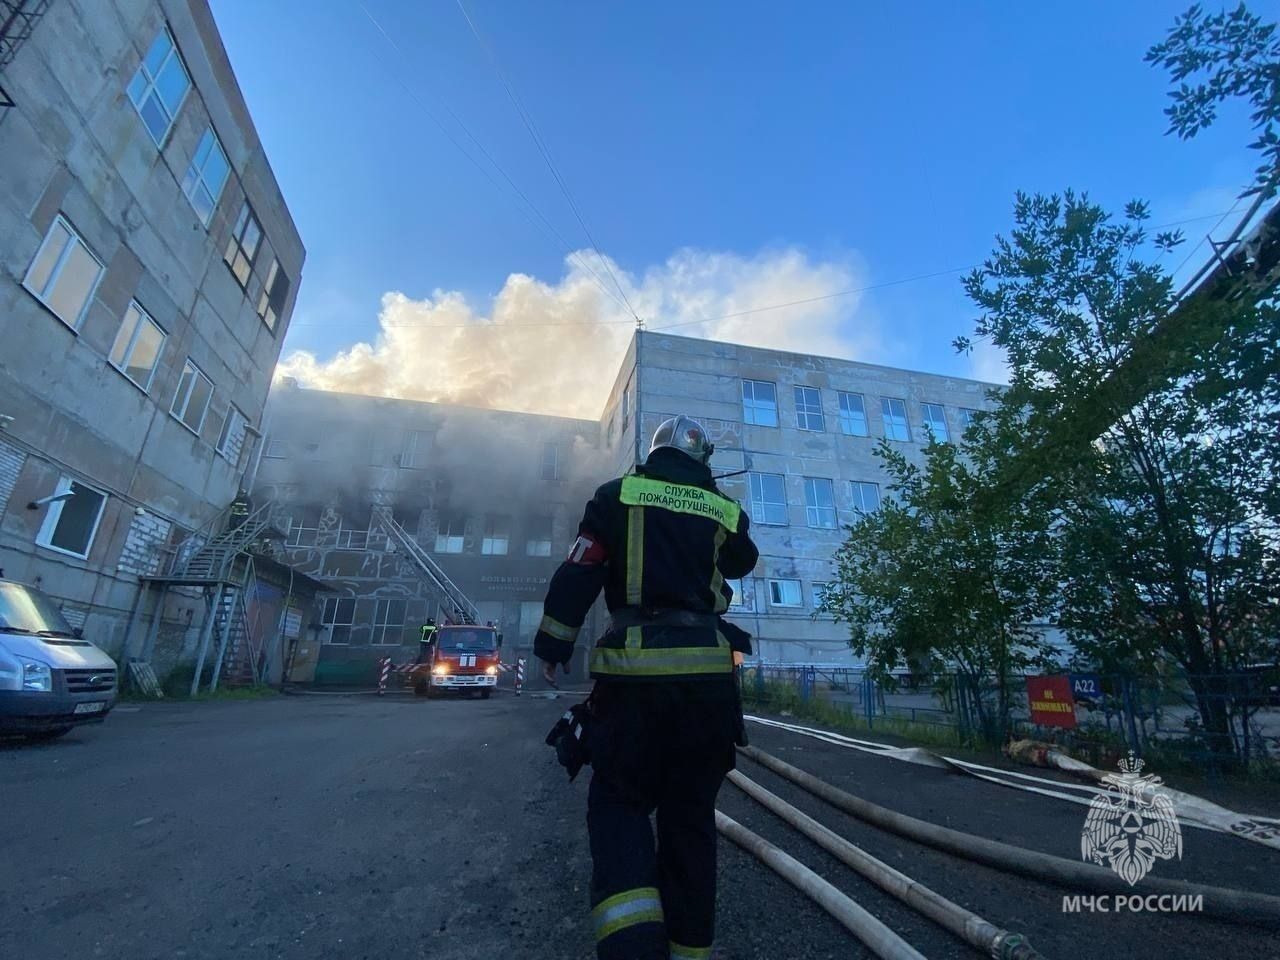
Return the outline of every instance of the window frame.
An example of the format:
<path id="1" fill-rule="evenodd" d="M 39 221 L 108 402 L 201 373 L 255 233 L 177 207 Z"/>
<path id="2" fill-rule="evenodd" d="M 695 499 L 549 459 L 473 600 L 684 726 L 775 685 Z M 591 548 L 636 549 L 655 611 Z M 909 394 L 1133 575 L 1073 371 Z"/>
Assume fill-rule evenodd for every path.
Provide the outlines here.
<path id="1" fill-rule="evenodd" d="M 822 407 L 821 392 L 820 388 L 798 384 L 793 386 L 793 398 L 796 409 L 796 429 L 807 432 L 825 432 L 825 414 Z M 811 403 L 807 395 L 810 391 L 816 398 L 816 402 Z M 817 427 L 811 426 L 811 419 L 816 417 Z M 816 408 L 816 413 L 812 412 Z"/>
<path id="2" fill-rule="evenodd" d="M 880 485 L 876 482 L 868 481 L 850 480 L 851 497 L 855 512 L 861 516 L 866 516 L 879 511 L 881 503 Z M 868 486 L 875 491 L 876 505 L 873 510 L 865 510 L 865 500 L 864 491 Z"/>
<path id="3" fill-rule="evenodd" d="M 959 408 L 962 425 L 962 432 L 966 431 L 973 425 L 980 410 L 976 408 L 969 408 L 961 407 Z"/>
<path id="4" fill-rule="evenodd" d="M 745 590 L 744 581 L 749 578 L 743 578 L 731 579 L 725 578 L 732 591 L 732 596 L 727 611 L 755 612 L 754 603 L 747 603 L 748 596 Z"/>
<path id="5" fill-rule="evenodd" d="M 437 519 L 437 529 L 434 544 L 434 553 L 445 555 L 462 555 L 465 551 L 466 519 L 465 515 L 449 512 L 442 512 Z M 460 524 L 460 533 L 454 534 L 455 523 Z M 455 540 L 457 544 L 457 549 L 451 549 Z"/>
<path id="6" fill-rule="evenodd" d="M 744 424 L 765 427 L 778 428 L 780 424 L 777 385 L 775 381 L 764 381 L 747 378 L 741 378 L 741 395 Z M 768 386 L 773 395 L 772 404 L 772 423 L 765 423 L 755 419 L 762 403 L 755 394 L 757 386 Z M 751 398 L 748 398 L 748 384 L 751 388 Z"/>
<path id="7" fill-rule="evenodd" d="M 78 335 L 86 313 L 105 274 L 106 266 L 66 217 L 60 211 L 52 221 L 26 271 L 22 283 L 23 288 L 34 297 L 52 314 Z M 99 268 L 74 319 L 68 319 L 62 316 L 50 301 L 48 294 L 53 292 L 76 244 L 80 246 Z M 55 231 L 60 226 L 68 235 L 67 242 L 50 268 L 41 292 L 31 284 L 33 272 L 45 253 Z"/>
<path id="8" fill-rule="evenodd" d="M 138 65 L 125 89 L 126 94 L 157 149 L 162 151 L 176 124 L 177 119 L 194 85 L 190 73 L 168 23 L 165 22 L 141 58 Z M 171 111 L 158 92 L 157 81 L 172 57 L 176 59 L 186 79 L 185 88 L 176 106 Z M 162 134 L 158 139 L 148 123 L 141 107 L 152 94 L 169 119 Z M 168 37 L 170 48 L 154 77 L 146 66 L 148 56 L 162 36 Z M 145 79 L 144 88 L 136 100 L 131 89 L 140 75 Z"/>
<path id="9" fill-rule="evenodd" d="M 768 603 L 770 608 L 793 609 L 804 609 L 804 600 L 802 582 L 797 578 L 770 577 L 768 581 Z M 775 601 L 774 596 L 775 587 L 785 584 L 795 584 L 797 602 L 793 604 L 780 601 Z"/>
<path id="10" fill-rule="evenodd" d="M 558 481 L 562 479 L 560 472 L 560 455 L 559 444 L 555 442 L 544 442 L 540 462 L 540 476 L 543 481 Z M 550 466 L 550 476 L 548 476 L 548 466 Z M 551 457 L 547 459 L 550 452 Z"/>
<path id="11" fill-rule="evenodd" d="M 216 389 L 213 380 L 188 356 L 184 363 L 170 408 L 170 415 L 197 437 L 201 436 Z M 196 382 L 195 376 L 204 379 L 209 385 L 209 393 L 202 410 L 198 427 L 192 427 L 185 418 Z M 177 412 L 178 399 L 182 392 L 182 383 L 189 367 L 196 373 L 188 387 L 182 403 L 182 414 Z"/>
<path id="12" fill-rule="evenodd" d="M 547 516 L 530 519 L 529 525 L 526 529 L 526 543 L 525 556 L 535 558 L 549 558 L 552 554 L 554 539 L 554 518 Z M 542 533 L 542 520 L 545 520 L 546 538 L 538 537 L 531 535 Z M 534 544 L 538 545 L 538 550 L 533 550 Z M 542 552 L 542 544 L 545 544 L 545 552 Z M 532 523 L 536 520 L 537 524 Z"/>
<path id="13" fill-rule="evenodd" d="M 905 398 L 887 397 L 881 396 L 881 408 L 885 439 L 892 440 L 896 442 L 911 442 L 911 431 L 907 411 Z M 906 435 L 904 438 L 892 435 L 890 429 L 891 425 L 896 426 L 901 426 Z M 891 412 L 893 403 L 900 404 L 902 409 L 901 418 Z M 896 423 L 899 418 L 901 423 Z"/>
<path id="14" fill-rule="evenodd" d="M 371 633 L 369 646 L 400 646 L 403 641 L 403 632 L 407 621 L 408 597 L 374 597 L 375 603 L 374 615 L 371 620 Z M 389 614 L 395 602 L 402 604 L 400 621 L 392 624 Z M 387 642 L 386 637 L 388 628 L 394 628 L 397 632 L 394 642 Z"/>
<path id="15" fill-rule="evenodd" d="M 936 440 L 941 443 L 950 442 L 950 432 L 946 417 L 944 404 L 921 401 L 921 407 L 923 428 L 927 434 L 933 434 Z M 931 415 L 933 411 L 937 412 L 941 420 L 941 435 L 939 435 L 934 421 Z"/>
<path id="16" fill-rule="evenodd" d="M 835 484 L 831 478 L 813 477 L 804 477 L 806 516 L 806 524 L 809 528 L 818 529 L 835 530 L 839 528 L 838 513 L 835 500 Z M 829 495 L 830 506 L 828 507 L 815 502 L 821 484 L 826 484 L 825 488 Z M 831 524 L 814 523 L 816 517 L 821 520 L 821 512 L 830 510 Z M 811 500 L 811 491 L 814 496 Z"/>
<path id="17" fill-rule="evenodd" d="M 748 498 L 752 524 L 763 526 L 789 526 L 789 504 L 786 494 L 786 475 L 754 471 L 749 471 L 748 476 Z M 764 499 L 764 478 L 775 478 L 779 481 L 783 498 L 780 504 L 775 502 Z M 781 507 L 784 519 L 780 521 L 763 519 L 761 515 L 757 513 L 757 502 L 766 508 L 770 506 Z M 761 497 L 757 500 L 756 491 L 758 477 Z"/>
<path id="18" fill-rule="evenodd" d="M 278 330 L 279 323 L 288 299 L 291 283 L 287 274 L 280 265 L 279 256 L 273 256 L 255 310 L 257 314 L 274 336 Z M 278 299 L 279 303 L 272 302 L 277 299 L 275 289 L 281 277 L 284 281 L 284 288 Z"/>
<path id="19" fill-rule="evenodd" d="M 838 397 L 839 417 L 841 433 L 847 436 L 854 436 L 869 437 L 869 420 L 866 409 L 865 394 L 849 391 L 837 391 Z M 856 398 L 861 409 L 856 412 L 850 409 L 846 400 Z M 861 418 L 862 430 L 858 431 L 850 428 L 853 424 L 855 415 Z"/>
<path id="20" fill-rule="evenodd" d="M 283 440 L 271 438 L 266 438 L 262 456 L 266 459 L 288 459 L 288 443 Z M 284 452 L 272 452 L 278 448 Z"/>
<path id="21" fill-rule="evenodd" d="M 230 180 L 233 170 L 225 149 L 213 126 L 208 124 L 197 145 L 180 184 L 181 189 L 191 205 L 202 225 L 207 229 L 212 224 L 228 180 Z M 216 193 L 210 189 L 204 178 L 206 167 L 216 148 L 227 170 Z M 211 199 L 207 220 L 202 215 L 194 199 L 197 189 L 203 186 Z M 212 140 L 202 162 L 200 159 L 206 140 Z"/>
<path id="22" fill-rule="evenodd" d="M 418 463 L 418 455 L 421 448 L 426 447 L 425 452 L 429 452 L 434 443 L 434 434 L 430 431 L 408 429 L 405 433 L 401 454 L 397 465 L 402 469 L 426 469 L 425 464 Z M 424 437 L 426 438 L 425 446 L 419 439 Z"/>
<path id="23" fill-rule="evenodd" d="M 265 235 L 261 222 L 249 201 L 245 198 L 235 224 L 232 229 L 223 258 L 224 262 L 241 288 L 246 292 L 253 275 L 257 257 L 264 245 Z M 245 256 L 244 235 L 251 224 L 257 229 L 257 240 L 251 254 Z M 242 280 L 235 265 L 241 258 L 244 263 L 244 276 Z"/>
<path id="24" fill-rule="evenodd" d="M 226 448 L 231 436 L 228 426 L 234 416 L 238 416 L 243 422 L 242 433 L 246 435 L 249 421 L 247 416 L 232 402 L 228 407 L 227 413 L 220 431 L 219 437 L 214 450 L 227 461 L 234 464 L 238 463 L 243 452 L 244 446 L 243 440 L 234 460 L 226 453 Z"/>
<path id="25" fill-rule="evenodd" d="M 60 475 L 52 496 L 73 492 L 73 487 L 77 486 L 98 496 L 99 500 L 97 511 L 82 554 L 57 545 L 52 542 L 62 518 L 65 500 L 52 501 L 46 504 L 46 512 L 34 541 L 38 547 L 81 560 L 88 560 L 100 528 L 108 498 L 107 492 L 70 476 Z"/>
<path id="26" fill-rule="evenodd" d="M 321 645 L 337 645 L 352 646 L 351 632 L 355 622 L 357 597 L 330 596 L 325 598 L 321 613 L 321 626 L 330 628 Z M 350 620 L 338 622 L 337 613 L 343 602 L 350 604 Z M 345 640 L 333 640 L 334 630 L 341 627 L 347 631 Z M 332 617 L 330 617 L 330 603 L 334 604 Z"/>
<path id="27" fill-rule="evenodd" d="M 511 518 L 506 515 L 491 514 L 485 517 L 481 548 L 481 556 L 506 556 L 510 554 L 511 528 Z M 502 548 L 499 552 L 492 547 L 501 542 Z"/>
<path id="28" fill-rule="evenodd" d="M 127 307 L 115 340 L 108 354 L 108 363 L 144 394 L 150 395 L 150 390 L 160 366 L 164 348 L 169 334 L 135 299 L 131 299 Z M 144 384 L 135 379 L 128 373 L 129 364 L 137 345 L 144 321 L 160 333 L 160 340 L 155 352 L 155 359 Z M 131 309 L 139 315 L 121 360 L 117 363 L 115 356 L 120 337 Z"/>

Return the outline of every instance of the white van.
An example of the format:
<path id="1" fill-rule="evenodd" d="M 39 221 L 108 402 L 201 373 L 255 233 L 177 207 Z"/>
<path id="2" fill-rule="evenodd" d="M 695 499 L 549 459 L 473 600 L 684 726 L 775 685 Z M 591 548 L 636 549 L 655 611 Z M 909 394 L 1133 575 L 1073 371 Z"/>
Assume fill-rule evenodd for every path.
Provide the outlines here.
<path id="1" fill-rule="evenodd" d="M 115 704 L 117 691 L 117 669 L 114 660 L 70 627 L 53 601 L 39 590 L 16 582 L 0 579 L 0 735 L 20 734 L 34 740 L 49 740 L 62 736 L 77 725 L 102 722 Z"/>

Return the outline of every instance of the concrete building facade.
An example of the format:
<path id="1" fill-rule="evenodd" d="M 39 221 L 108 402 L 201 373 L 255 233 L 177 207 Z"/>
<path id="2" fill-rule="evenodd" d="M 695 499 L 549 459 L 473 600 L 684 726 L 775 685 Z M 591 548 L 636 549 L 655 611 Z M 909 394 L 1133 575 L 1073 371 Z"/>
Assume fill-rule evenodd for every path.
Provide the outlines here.
<path id="1" fill-rule="evenodd" d="M 156 572 L 167 548 L 227 508 L 256 452 L 265 400 L 301 278 L 305 250 L 262 147 L 205 0 L 15 0 L 0 64 L 0 167 L 0 448 L 0 565 L 6 577 L 34 583 L 59 600 L 70 619 L 113 655 L 122 656 L 142 577 Z M 198 590 L 170 592 L 154 652 L 158 672 L 190 656 L 204 611 Z"/>
<path id="2" fill-rule="evenodd" d="M 772 661 L 851 662 L 843 627 L 815 614 L 822 586 L 831 579 L 831 559 L 859 511 L 876 509 L 888 490 L 874 446 L 887 436 L 913 459 L 921 459 L 929 430 L 949 440 L 962 434 L 970 412 L 989 406 L 987 384 L 860 363 L 653 333 L 639 333 L 630 344 L 599 421 L 575 420 L 320 392 L 286 385 L 271 394 L 269 438 L 255 495 L 279 501 L 291 519 L 287 561 L 332 587 L 321 663 L 369 666 L 401 640 L 411 644 L 424 617 L 433 613 L 431 594 L 409 563 L 370 531 L 374 506 L 382 503 L 489 618 L 501 623 L 515 651 L 531 645 L 548 579 L 573 542 L 584 502 L 599 483 L 630 471 L 646 455 L 649 439 L 662 419 L 684 413 L 704 423 L 717 447 L 711 463 L 716 474 L 749 471 L 721 482 L 722 490 L 749 509 L 762 557 L 753 575 L 733 584 L 737 598 L 728 615 L 757 637 L 760 656 Z M 591 636 L 604 625 L 599 603 L 583 635 Z M 527 548 L 536 531 L 550 531 L 535 555 Z M 494 530 L 510 541 L 498 548 Z"/>

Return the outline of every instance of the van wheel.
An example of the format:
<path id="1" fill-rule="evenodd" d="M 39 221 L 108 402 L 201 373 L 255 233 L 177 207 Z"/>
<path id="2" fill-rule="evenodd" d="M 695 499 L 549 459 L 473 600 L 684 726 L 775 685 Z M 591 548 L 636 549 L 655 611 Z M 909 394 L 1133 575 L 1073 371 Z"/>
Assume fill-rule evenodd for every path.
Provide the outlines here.
<path id="1" fill-rule="evenodd" d="M 34 742 L 45 742 L 54 740 L 63 736 L 72 730 L 72 726 L 64 726 L 29 732 L 25 735 L 28 740 Z"/>

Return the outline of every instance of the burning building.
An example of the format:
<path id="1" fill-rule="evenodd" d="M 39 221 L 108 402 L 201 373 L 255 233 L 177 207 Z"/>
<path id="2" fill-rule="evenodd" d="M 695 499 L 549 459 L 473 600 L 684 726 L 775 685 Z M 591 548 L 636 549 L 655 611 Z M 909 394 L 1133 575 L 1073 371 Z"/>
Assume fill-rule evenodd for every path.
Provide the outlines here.
<path id="1" fill-rule="evenodd" d="M 257 473 L 255 495 L 278 503 L 287 561 L 328 586 L 315 667 L 317 679 L 358 679 L 395 646 L 413 643 L 424 619 L 454 616 L 459 596 L 469 599 L 479 620 L 499 623 L 508 641 L 508 658 L 531 646 L 548 580 L 574 539 L 584 503 L 598 484 L 630 470 L 647 452 L 648 439 L 662 419 L 682 413 L 700 419 L 715 441 L 714 472 L 738 474 L 721 482 L 725 492 L 748 507 L 762 558 L 752 576 L 734 584 L 735 602 L 728 614 L 756 636 L 764 659 L 850 662 L 841 627 L 815 613 L 846 523 L 879 505 L 885 479 L 872 449 L 885 436 L 918 458 L 930 431 L 943 439 L 960 435 L 973 411 L 987 407 L 990 384 L 847 361 L 640 331 L 632 339 L 599 420 L 574 419 L 304 389 L 288 380 L 274 390 L 268 405 L 269 435 Z M 583 634 L 589 636 L 604 626 L 599 603 Z"/>

